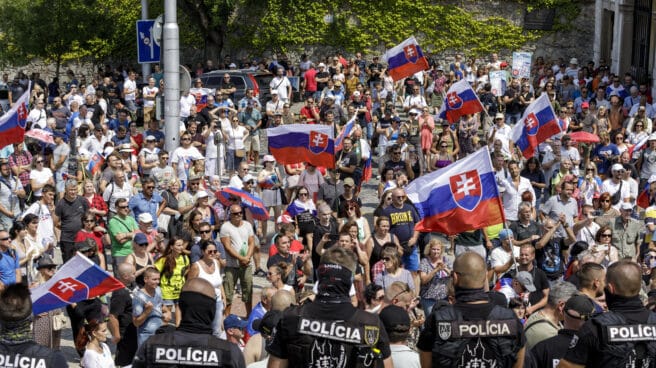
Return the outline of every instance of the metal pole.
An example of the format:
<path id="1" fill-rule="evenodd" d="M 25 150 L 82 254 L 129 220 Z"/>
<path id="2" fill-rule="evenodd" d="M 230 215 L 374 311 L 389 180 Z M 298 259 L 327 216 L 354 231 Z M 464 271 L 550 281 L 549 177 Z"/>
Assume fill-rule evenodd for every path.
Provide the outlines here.
<path id="1" fill-rule="evenodd" d="M 177 23 L 176 0 L 165 0 L 165 20 L 163 30 L 164 50 L 163 48 L 165 91 L 165 107 L 164 111 L 165 121 L 165 147 L 167 151 L 171 152 L 179 146 L 179 125 L 180 117 L 179 110 L 180 90 L 179 61 L 180 57 L 179 44 L 179 31 Z"/>
<path id="2" fill-rule="evenodd" d="M 146 83 L 148 82 L 148 79 L 151 74 L 151 64 L 147 63 L 143 63 L 142 66 L 142 72 L 143 82 Z M 141 0 L 141 19 L 143 20 L 147 20 L 148 18 L 148 0 Z M 151 42 L 155 42 L 152 39 Z"/>

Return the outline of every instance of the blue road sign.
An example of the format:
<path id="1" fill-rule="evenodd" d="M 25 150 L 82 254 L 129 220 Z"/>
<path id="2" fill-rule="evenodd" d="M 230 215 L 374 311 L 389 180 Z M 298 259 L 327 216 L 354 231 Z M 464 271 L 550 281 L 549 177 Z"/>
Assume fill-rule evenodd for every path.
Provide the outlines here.
<path id="1" fill-rule="evenodd" d="M 139 20 L 136 22 L 137 30 L 138 63 L 156 63 L 160 62 L 160 46 L 155 42 L 153 32 L 155 20 Z"/>

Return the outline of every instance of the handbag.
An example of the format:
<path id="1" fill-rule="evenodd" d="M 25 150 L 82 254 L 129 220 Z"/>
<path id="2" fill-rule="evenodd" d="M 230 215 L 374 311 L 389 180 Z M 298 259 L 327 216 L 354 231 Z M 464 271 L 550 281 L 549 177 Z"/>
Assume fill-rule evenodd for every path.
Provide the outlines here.
<path id="1" fill-rule="evenodd" d="M 236 149 L 235 152 L 235 157 L 239 157 L 241 158 L 245 157 L 246 153 L 245 149 Z"/>
<path id="2" fill-rule="evenodd" d="M 285 193 L 285 190 L 281 187 L 278 188 L 278 189 L 280 193 L 281 201 L 282 204 L 287 205 L 289 204 L 287 197 Z"/>
<path id="3" fill-rule="evenodd" d="M 62 330 L 65 326 L 68 318 L 63 314 L 65 313 L 56 313 L 58 314 L 54 314 L 51 316 L 52 324 L 52 330 L 54 331 L 58 331 Z"/>
<path id="4" fill-rule="evenodd" d="M 157 220 L 158 228 L 167 230 L 168 233 L 169 222 L 170 223 L 171 216 L 167 214 L 162 213 L 158 216 Z"/>

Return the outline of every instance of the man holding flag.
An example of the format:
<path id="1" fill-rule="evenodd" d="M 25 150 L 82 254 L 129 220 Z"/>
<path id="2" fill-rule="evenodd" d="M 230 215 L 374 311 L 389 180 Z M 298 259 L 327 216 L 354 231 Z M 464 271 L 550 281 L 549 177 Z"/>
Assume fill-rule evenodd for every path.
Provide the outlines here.
<path id="1" fill-rule="evenodd" d="M 527 107 L 521 120 L 516 124 L 512 130 L 512 139 L 525 158 L 533 157 L 539 144 L 547 140 L 552 136 L 561 132 L 561 128 L 558 122 L 558 119 L 549 100 L 547 94 L 543 94 Z"/>

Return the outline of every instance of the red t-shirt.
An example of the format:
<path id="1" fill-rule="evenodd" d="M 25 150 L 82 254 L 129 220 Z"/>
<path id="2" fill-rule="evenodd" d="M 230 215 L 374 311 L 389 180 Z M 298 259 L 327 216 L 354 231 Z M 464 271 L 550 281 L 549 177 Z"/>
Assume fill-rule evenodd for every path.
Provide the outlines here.
<path id="1" fill-rule="evenodd" d="M 317 87 L 316 76 L 317 72 L 315 68 L 310 68 L 305 72 L 303 76 L 305 79 L 305 90 L 308 92 L 315 92 L 317 91 Z"/>
<path id="2" fill-rule="evenodd" d="M 293 254 L 300 254 L 300 253 L 304 248 L 303 244 L 300 241 L 296 240 L 292 240 L 290 246 L 290 253 Z M 278 253 L 278 251 L 275 242 L 273 242 L 270 247 L 269 250 L 269 257 L 271 257 L 276 254 Z"/>
<path id="3" fill-rule="evenodd" d="M 96 242 L 98 250 L 98 254 L 103 252 L 102 235 L 104 234 L 97 232 L 92 232 L 78 231 L 74 240 L 77 244 L 77 242 L 82 242 L 89 238 L 93 239 Z"/>

